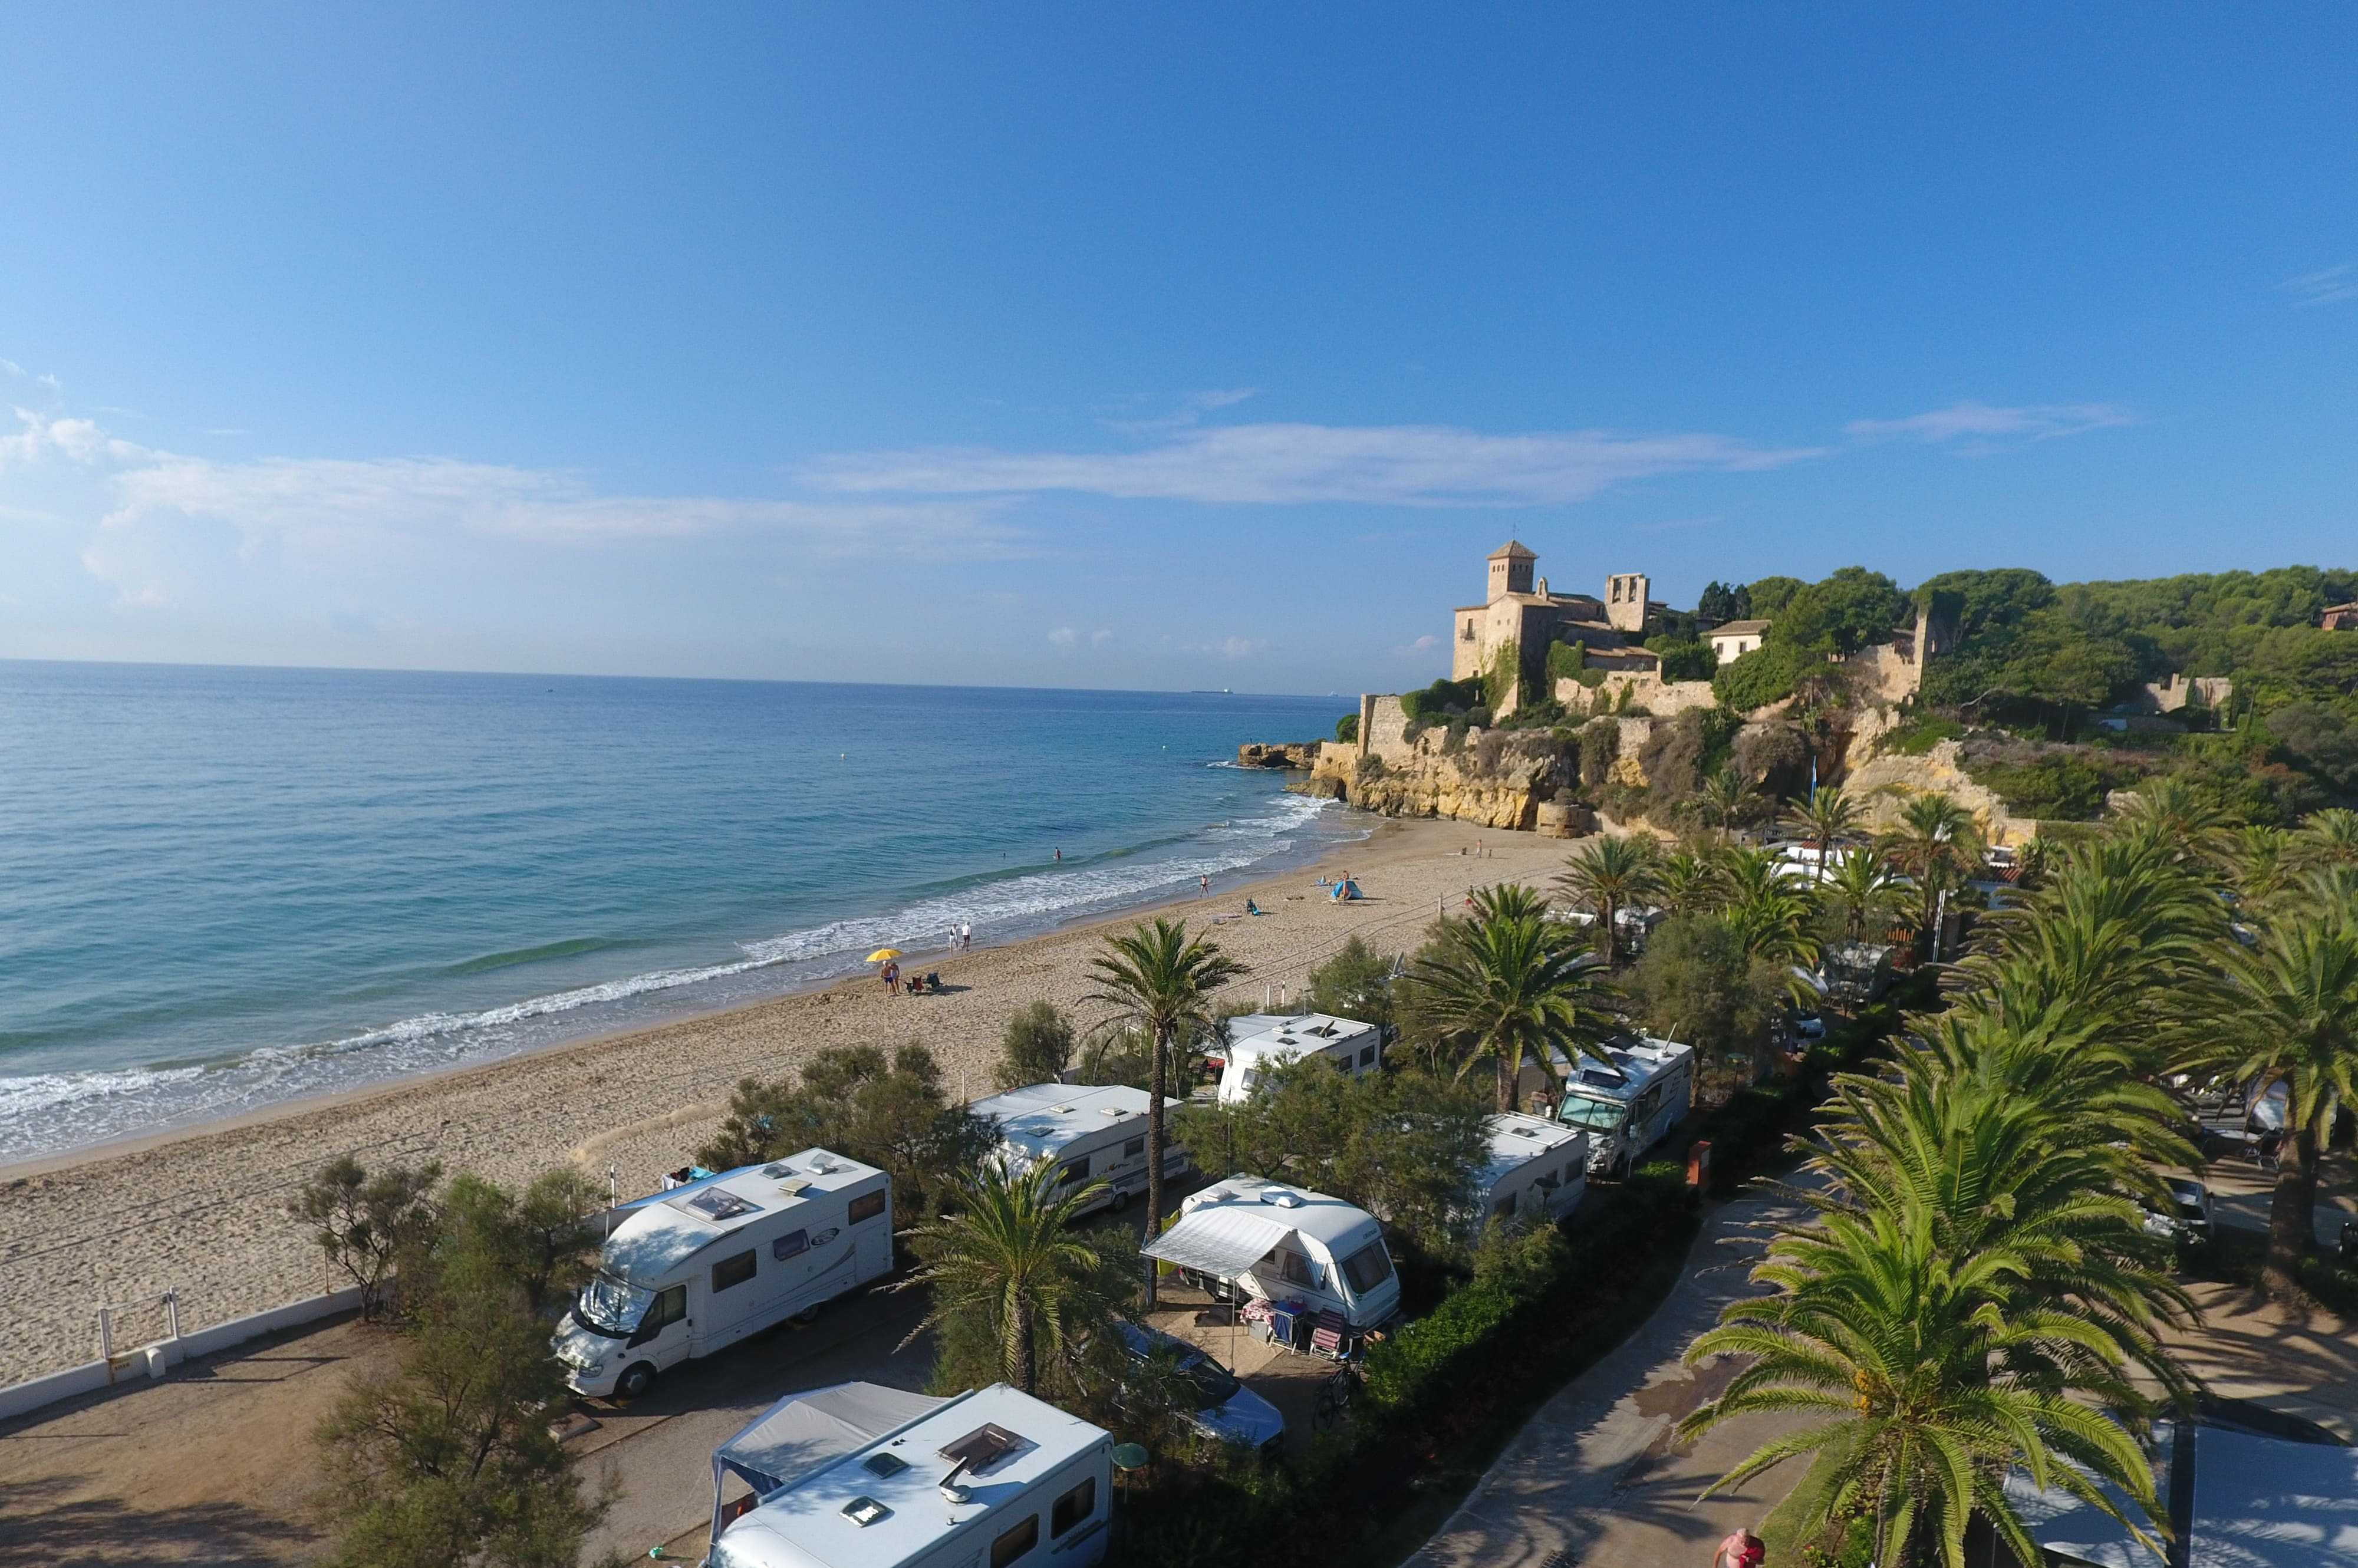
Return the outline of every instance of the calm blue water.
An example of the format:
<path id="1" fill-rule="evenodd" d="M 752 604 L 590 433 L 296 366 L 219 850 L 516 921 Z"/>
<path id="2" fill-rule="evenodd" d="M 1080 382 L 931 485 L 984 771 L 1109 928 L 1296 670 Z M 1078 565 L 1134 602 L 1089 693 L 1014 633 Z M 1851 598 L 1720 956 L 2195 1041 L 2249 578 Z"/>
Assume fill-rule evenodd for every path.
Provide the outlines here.
<path id="1" fill-rule="evenodd" d="M 1298 863 L 1362 829 L 1336 807 L 1281 792 L 1279 775 L 1226 766 L 1238 742 L 1327 734 L 1346 702 L 1301 698 L 0 662 L 0 1162 L 781 992 L 849 971 L 876 946 L 937 950 L 959 921 L 990 943 L 1192 888 L 1197 879 Z"/>

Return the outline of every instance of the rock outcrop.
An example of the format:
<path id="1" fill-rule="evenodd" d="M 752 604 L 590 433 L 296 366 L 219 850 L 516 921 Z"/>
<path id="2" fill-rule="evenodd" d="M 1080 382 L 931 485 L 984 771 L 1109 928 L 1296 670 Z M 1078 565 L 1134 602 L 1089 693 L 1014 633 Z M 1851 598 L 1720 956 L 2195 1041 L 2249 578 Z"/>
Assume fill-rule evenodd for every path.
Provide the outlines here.
<path id="1" fill-rule="evenodd" d="M 1305 771 L 1315 767 L 1322 750 L 1322 741 L 1289 743 L 1247 743 L 1239 746 L 1237 761 L 1239 767 L 1271 768 Z"/>
<path id="2" fill-rule="evenodd" d="M 1377 748 L 1329 745 L 1321 748 L 1310 791 L 1389 816 L 1451 818 L 1498 829 L 1541 829 L 1543 807 L 1555 807 L 1558 795 L 1578 784 L 1578 751 L 1540 731 L 1464 730 L 1454 741 L 1448 730 L 1437 727 Z M 1548 810 L 1544 830 L 1564 838 L 1593 829 L 1593 816 L 1568 806 Z"/>

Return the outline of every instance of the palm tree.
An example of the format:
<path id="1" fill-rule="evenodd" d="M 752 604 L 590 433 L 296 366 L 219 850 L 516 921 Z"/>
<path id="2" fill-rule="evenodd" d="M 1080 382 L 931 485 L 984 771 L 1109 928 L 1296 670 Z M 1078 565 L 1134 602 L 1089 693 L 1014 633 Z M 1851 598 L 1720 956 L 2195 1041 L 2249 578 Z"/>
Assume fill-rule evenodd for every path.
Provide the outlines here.
<path id="1" fill-rule="evenodd" d="M 1819 896 L 1813 884 L 1798 880 L 1774 850 L 1738 847 L 1728 850 L 1721 860 L 1722 903 L 1720 914 L 1742 937 L 1747 957 L 1775 964 L 1781 972 L 1815 968 L 1822 951 L 1813 929 L 1818 920 Z M 1789 983 L 1801 984 L 1796 976 Z"/>
<path id="2" fill-rule="evenodd" d="M 1900 825 L 1884 837 L 1883 851 L 1896 869 L 1915 881 L 1922 905 L 1921 933 L 1926 942 L 1926 956 L 1937 959 L 1938 927 L 1942 895 L 1961 885 L 1981 857 L 1980 837 L 1973 816 L 1945 794 L 1925 793 L 1909 796 L 1899 809 Z"/>
<path id="3" fill-rule="evenodd" d="M 2177 846 L 2180 851 L 2206 860 L 2217 859 L 2227 825 L 2226 816 L 2213 798 L 2184 777 L 2166 776 L 2140 783 L 2116 818 L 2120 826 L 2133 833 L 2143 832 Z"/>
<path id="4" fill-rule="evenodd" d="M 926 1330 L 951 1319 L 978 1314 L 990 1323 L 1000 1342 L 1002 1372 L 1008 1381 L 1027 1394 L 1036 1392 L 1041 1348 L 1061 1357 L 1080 1336 L 1109 1315 L 1111 1306 L 1099 1287 L 1100 1255 L 1072 1225 L 1080 1211 L 1107 1193 L 1104 1181 L 1061 1192 L 1055 1187 L 1062 1166 L 1048 1161 L 1028 1175 L 1011 1176 L 994 1161 L 957 1179 L 958 1209 L 914 1228 L 910 1239 L 923 1264 L 895 1289 L 928 1286 L 933 1301 L 926 1316 L 902 1343 L 903 1347 Z"/>
<path id="5" fill-rule="evenodd" d="M 2296 863 L 2303 869 L 2320 869 L 2333 865 L 2358 866 L 2358 810 L 2332 808 L 2314 813 L 2302 821 L 2293 836 L 2291 848 Z"/>
<path id="6" fill-rule="evenodd" d="M 1407 976 L 1417 996 L 1417 1017 L 1432 1033 L 1437 1054 L 1455 1055 L 1459 1078 L 1485 1059 L 1493 1065 L 1497 1109 L 1514 1109 L 1516 1084 L 1525 1065 L 1536 1066 L 1552 1086 L 1558 1078 L 1557 1059 L 1574 1060 L 1584 1053 L 1598 1056 L 1612 1026 L 1602 1002 L 1608 992 L 1602 960 L 1581 946 L 1565 927 L 1525 913 L 1477 914 L 1476 918 L 1452 925 L 1439 942 L 1413 961 Z"/>
<path id="7" fill-rule="evenodd" d="M 1758 803 L 1758 793 L 1733 766 L 1724 765 L 1707 778 L 1693 799 L 1693 809 L 1705 827 L 1723 833 L 1745 819 Z"/>
<path id="8" fill-rule="evenodd" d="M 2215 1060 L 2264 1094 L 2281 1083 L 2286 1090 L 2286 1125 L 2271 1211 L 2262 1288 L 2277 1296 L 2297 1293 L 2297 1266 L 2312 1241 L 2320 1152 L 2340 1105 L 2358 1098 L 2358 906 L 2300 909 L 2271 925 L 2254 951 L 2230 950 L 2225 966 L 2233 1002 L 2207 1019 L 2217 1038 Z"/>
<path id="9" fill-rule="evenodd" d="M 1653 839 L 1638 835 L 1593 838 L 1566 861 L 1566 871 L 1554 885 L 1596 919 L 1601 957 L 1609 970 L 1619 959 L 1616 920 L 1618 913 L 1654 895 L 1659 891 L 1654 864 L 1659 858 Z"/>
<path id="10" fill-rule="evenodd" d="M 1826 861 L 1834 844 L 1855 830 L 1863 815 L 1862 804 L 1837 786 L 1814 790 L 1809 801 L 1790 806 L 1781 817 L 1785 827 L 1800 834 L 1816 851 L 1818 860 L 1817 873 L 1812 881 L 1823 881 L 1827 868 Z"/>
<path id="11" fill-rule="evenodd" d="M 2042 1555 L 2003 1489 L 2008 1469 L 2021 1465 L 2040 1487 L 2059 1487 L 2128 1524 L 2149 1546 L 2153 1540 L 2097 1483 L 2110 1483 L 2151 1520 L 2161 1513 L 2150 1468 L 2136 1441 L 2147 1411 L 2111 1336 L 2067 1306 L 2021 1299 L 2008 1275 L 2018 1260 L 2002 1243 L 1959 1257 L 1941 1246 L 1928 1219 L 1876 1215 L 1833 1215 L 1817 1228 L 1779 1236 L 1753 1276 L 1775 1292 L 1737 1302 L 1686 1353 L 1690 1365 L 1724 1353 L 1752 1358 L 1719 1396 L 1680 1422 L 1687 1439 L 1754 1411 L 1825 1416 L 1821 1423 L 1766 1443 L 1710 1488 L 1738 1484 L 1789 1457 L 1832 1449 L 1838 1458 L 1803 1527 L 1818 1529 L 1857 1508 L 1873 1512 L 1877 1560 L 1890 1568 L 1916 1568 L 1935 1543 L 1949 1568 L 1963 1568 L 1965 1530 L 1975 1515 L 1986 1519 L 2020 1562 L 2038 1563 Z"/>
<path id="12" fill-rule="evenodd" d="M 1857 942 L 1887 930 L 1898 905 L 1898 888 L 1880 854 L 1871 849 L 1856 849 L 1837 860 L 1819 888 L 1828 907 L 1837 915 L 1839 932 L 1846 941 Z"/>
<path id="13" fill-rule="evenodd" d="M 2236 893 L 2247 905 L 2266 905 L 2291 883 L 2298 863 L 2294 836 L 2280 828 L 2255 824 L 2239 829 L 2228 847 L 2227 860 Z"/>
<path id="14" fill-rule="evenodd" d="M 1682 914 L 1701 914 L 1717 906 L 1722 893 L 1720 857 L 1726 847 L 1707 845 L 1701 848 L 1682 847 L 1660 857 L 1653 870 L 1659 896 L 1671 909 Z"/>
<path id="15" fill-rule="evenodd" d="M 1163 1210 L 1163 1176 L 1169 1060 L 1178 1039 L 1215 1029 L 1211 1012 L 1215 993 L 1245 971 L 1210 941 L 1189 937 L 1184 922 L 1160 917 L 1124 935 L 1108 936 L 1105 952 L 1092 962 L 1098 989 L 1086 998 L 1113 1010 L 1101 1029 L 1135 1031 L 1150 1038 L 1153 1048 L 1148 1120 L 1148 1182 L 1145 1234 L 1150 1239 L 1160 1234 Z M 1144 1299 L 1150 1311 L 1156 1300 L 1156 1270 L 1147 1264 Z"/>

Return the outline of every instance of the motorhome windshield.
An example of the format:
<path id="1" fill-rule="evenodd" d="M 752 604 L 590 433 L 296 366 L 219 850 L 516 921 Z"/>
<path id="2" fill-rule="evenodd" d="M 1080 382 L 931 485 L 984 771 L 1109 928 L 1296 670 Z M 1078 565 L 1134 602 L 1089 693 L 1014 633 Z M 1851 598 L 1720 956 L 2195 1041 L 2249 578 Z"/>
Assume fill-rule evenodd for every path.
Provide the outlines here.
<path id="1" fill-rule="evenodd" d="M 1627 1107 L 1620 1102 L 1592 1099 L 1573 1094 L 1564 1100 L 1559 1119 L 1566 1124 L 1601 1131 L 1614 1131 L 1622 1127 L 1627 1119 Z"/>
<path id="2" fill-rule="evenodd" d="M 585 1284 L 572 1312 L 576 1321 L 591 1331 L 611 1337 L 624 1338 L 634 1333 L 654 1298 L 653 1292 L 600 1272 Z"/>

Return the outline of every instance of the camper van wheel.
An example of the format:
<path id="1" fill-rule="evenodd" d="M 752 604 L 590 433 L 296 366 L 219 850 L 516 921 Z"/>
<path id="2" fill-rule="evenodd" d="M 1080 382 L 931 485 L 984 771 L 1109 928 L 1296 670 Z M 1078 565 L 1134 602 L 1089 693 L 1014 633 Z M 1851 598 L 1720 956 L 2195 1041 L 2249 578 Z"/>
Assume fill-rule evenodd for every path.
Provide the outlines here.
<path id="1" fill-rule="evenodd" d="M 656 1369 L 652 1364 L 642 1361 L 629 1366 L 618 1378 L 614 1391 L 615 1398 L 625 1402 L 637 1400 L 648 1392 L 656 1381 Z"/>
<path id="2" fill-rule="evenodd" d="M 1118 1214 L 1126 1210 L 1131 1195 L 1125 1190 L 1116 1186 L 1111 1195 L 1109 1202 L 1110 1211 Z"/>
<path id="3" fill-rule="evenodd" d="M 792 1321 L 798 1325 L 807 1325 L 817 1321 L 820 1315 L 825 1303 L 815 1303 L 793 1314 Z"/>

